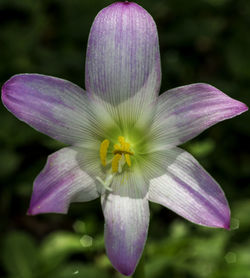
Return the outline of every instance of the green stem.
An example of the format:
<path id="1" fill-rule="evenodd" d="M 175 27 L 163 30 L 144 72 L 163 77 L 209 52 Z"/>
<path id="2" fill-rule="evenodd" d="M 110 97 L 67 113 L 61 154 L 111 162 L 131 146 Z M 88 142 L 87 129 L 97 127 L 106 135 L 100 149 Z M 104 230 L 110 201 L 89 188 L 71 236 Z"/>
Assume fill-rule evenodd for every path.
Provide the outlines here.
<path id="1" fill-rule="evenodd" d="M 137 267 L 132 277 L 135 278 L 143 278 L 147 277 L 145 275 L 145 270 L 144 266 L 145 266 L 144 254 L 143 254 L 138 265 L 137 266 Z"/>

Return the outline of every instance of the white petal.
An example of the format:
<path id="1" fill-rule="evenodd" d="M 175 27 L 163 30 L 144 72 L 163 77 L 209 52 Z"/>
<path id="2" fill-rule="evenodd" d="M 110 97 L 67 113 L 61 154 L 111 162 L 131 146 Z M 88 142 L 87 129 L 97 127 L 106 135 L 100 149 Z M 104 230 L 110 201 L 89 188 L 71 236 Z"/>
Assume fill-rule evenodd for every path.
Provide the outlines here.
<path id="1" fill-rule="evenodd" d="M 86 60 L 86 90 L 103 101 L 113 116 L 118 120 L 122 119 L 128 115 L 133 121 L 141 116 L 145 106 L 155 100 L 158 93 L 161 79 L 161 73 L 158 34 L 154 20 L 144 9 L 135 3 L 126 1 L 127 2 L 118 2 L 111 5 L 99 12 L 95 19 L 90 32 Z M 119 104 L 122 104 L 117 111 L 112 110 Z M 122 105 L 125 101 L 131 99 L 128 105 Z M 126 111 L 124 114 L 124 107 Z"/>
<path id="2" fill-rule="evenodd" d="M 213 227 L 219 227 L 229 229 L 230 223 L 230 210 L 227 201 L 223 192 L 219 185 L 215 181 L 199 164 L 190 154 L 180 149 L 176 148 L 166 151 L 152 154 L 151 161 L 148 165 L 147 173 L 151 175 L 150 179 L 149 200 L 163 205 L 192 222 L 203 225 Z"/>
<path id="3" fill-rule="evenodd" d="M 152 127 L 151 134 L 153 144 L 159 149 L 169 146 L 174 146 L 179 145 L 193 138 L 209 127 L 223 120 L 234 117 L 242 113 L 248 109 L 245 104 L 231 98 L 211 85 L 198 83 L 171 89 L 158 97 L 156 113 Z"/>
<path id="4" fill-rule="evenodd" d="M 34 182 L 34 187 L 28 214 L 34 214 L 55 212 L 58 213 L 67 213 L 70 202 L 82 202 L 92 200 L 99 196 L 98 187 L 96 184 L 95 176 L 100 174 L 100 164 L 94 151 L 75 147 L 71 147 L 67 148 L 64 148 L 49 156 L 45 167 L 38 176 Z"/>
<path id="5" fill-rule="evenodd" d="M 105 241 L 107 254 L 113 265 L 117 270 L 125 275 L 130 275 L 133 273 L 142 253 L 146 239 L 149 221 L 149 211 L 148 202 L 146 197 L 147 191 L 144 180 L 138 173 L 126 173 L 125 174 L 117 175 L 114 179 L 112 185 L 113 191 L 102 196 L 102 206 L 105 219 Z"/>
<path id="6" fill-rule="evenodd" d="M 21 74 L 14 76 L 3 85 L 2 92 L 2 99 L 5 106 L 16 116 L 21 120 L 27 123 L 36 129 L 58 140 L 67 144 L 91 146 L 94 142 L 99 143 L 97 139 L 105 135 L 108 125 L 114 125 L 113 121 L 105 110 L 101 108 L 99 103 L 96 103 L 90 99 L 86 92 L 76 85 L 68 81 L 53 77 L 36 74 Z M 95 112 L 98 111 L 99 118 Z"/>

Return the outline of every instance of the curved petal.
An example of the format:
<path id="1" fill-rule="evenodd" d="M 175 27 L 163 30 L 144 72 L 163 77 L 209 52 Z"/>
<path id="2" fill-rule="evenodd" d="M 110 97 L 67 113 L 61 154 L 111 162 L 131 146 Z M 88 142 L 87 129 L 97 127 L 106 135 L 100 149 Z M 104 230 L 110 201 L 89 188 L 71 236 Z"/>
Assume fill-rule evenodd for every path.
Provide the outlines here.
<path id="1" fill-rule="evenodd" d="M 159 96 L 157 103 L 157 110 L 151 132 L 154 144 L 162 147 L 179 145 L 193 138 L 209 127 L 223 120 L 231 118 L 240 114 L 248 110 L 246 105 L 229 97 L 214 87 L 207 84 L 197 83 L 172 89 Z"/>
<path id="2" fill-rule="evenodd" d="M 94 178 L 92 174 L 96 172 L 97 176 L 99 172 L 98 165 L 96 162 L 95 152 L 76 147 L 68 147 L 60 150 L 49 156 L 45 167 L 34 181 L 33 192 L 28 213 L 29 214 L 33 215 L 41 213 L 67 213 L 70 202 L 80 202 L 89 201 L 97 198 L 99 195 Z"/>
<path id="3" fill-rule="evenodd" d="M 152 172 L 149 191 L 149 200 L 153 202 L 158 203 L 172 210 L 192 222 L 202 225 L 212 227 L 217 227 L 229 229 L 230 225 L 230 210 L 227 201 L 223 192 L 219 185 L 215 181 L 199 164 L 190 154 L 178 148 L 177 148 L 163 152 L 158 152 L 152 155 L 151 160 L 150 171 Z M 160 165 L 165 165 L 161 167 Z"/>
<path id="4" fill-rule="evenodd" d="M 90 32 L 87 51 L 86 62 L 86 74 L 85 78 L 86 86 L 86 90 L 107 103 L 116 105 L 127 100 L 136 95 L 139 95 L 125 107 L 131 114 L 136 113 L 138 116 L 142 110 L 142 105 L 152 102 L 157 95 L 159 89 L 161 77 L 160 59 L 158 37 L 157 30 L 153 19 L 144 9 L 135 3 L 126 1 L 124 2 L 118 2 L 111 5 L 99 12 L 95 19 Z"/>
<path id="5" fill-rule="evenodd" d="M 102 133 L 102 124 L 98 121 L 93 113 L 92 104 L 89 100 L 87 94 L 79 87 L 68 81 L 53 77 L 36 74 L 22 74 L 14 76 L 6 82 L 2 88 L 2 100 L 7 109 L 13 113 L 17 117 L 21 120 L 27 123 L 36 129 L 66 144 L 82 144 L 85 142 L 92 142 L 94 138 L 93 134 L 97 135 Z"/>
<path id="6" fill-rule="evenodd" d="M 114 178 L 112 185 L 113 192 L 102 196 L 102 206 L 105 219 L 105 241 L 107 254 L 111 262 L 116 269 L 123 274 L 128 276 L 133 273 L 140 258 L 146 241 L 149 219 L 149 211 L 148 202 L 146 198 L 146 192 L 147 190 L 145 186 L 144 181 L 140 176 L 139 177 L 132 173 L 125 175 L 119 175 Z"/>

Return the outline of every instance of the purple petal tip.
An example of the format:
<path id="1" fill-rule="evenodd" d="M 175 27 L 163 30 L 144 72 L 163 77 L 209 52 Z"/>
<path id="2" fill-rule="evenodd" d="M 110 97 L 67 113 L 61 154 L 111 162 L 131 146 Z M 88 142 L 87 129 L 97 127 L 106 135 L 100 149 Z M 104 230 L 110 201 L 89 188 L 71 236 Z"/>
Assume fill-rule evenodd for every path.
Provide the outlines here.
<path id="1" fill-rule="evenodd" d="M 227 207 L 224 212 L 224 219 L 218 223 L 218 222 L 214 224 L 215 225 L 210 227 L 225 229 L 226 230 L 230 230 L 231 222 L 230 224 L 231 216 L 230 209 L 227 205 Z"/>
<path id="2" fill-rule="evenodd" d="M 239 111 L 241 111 L 241 113 L 248 111 L 248 109 L 249 109 L 247 105 L 243 103 L 242 102 L 240 108 L 239 106 Z"/>
<path id="3" fill-rule="evenodd" d="M 223 228 L 229 231 L 230 229 L 231 224 L 230 223 L 230 216 L 227 222 L 226 222 L 222 228 Z"/>
<path id="4" fill-rule="evenodd" d="M 2 92 L 1 97 L 2 102 L 7 108 L 8 98 L 8 86 L 9 80 L 5 82 L 2 87 L 1 92 Z"/>
<path id="5" fill-rule="evenodd" d="M 107 8 L 111 7 L 116 6 L 124 7 L 125 8 L 130 6 L 131 8 L 131 6 L 138 7 L 144 10 L 141 6 L 134 2 L 126 1 L 119 1 L 114 3 L 113 3 L 110 5 L 105 8 Z"/>
<path id="6" fill-rule="evenodd" d="M 13 87 L 16 80 L 18 76 L 19 75 L 15 75 L 13 76 L 3 84 L 1 91 L 1 99 L 3 104 L 7 109 L 9 111 L 14 114 L 20 114 L 13 103 L 13 99 L 15 99 L 15 98 L 12 93 Z"/>
<path id="7" fill-rule="evenodd" d="M 132 276 L 134 273 L 136 268 L 136 264 L 134 267 L 134 264 L 131 268 L 131 266 L 123 265 L 115 265 L 113 264 L 115 263 L 111 262 L 114 268 L 123 275 L 126 276 Z"/>
<path id="8" fill-rule="evenodd" d="M 32 216 L 43 213 L 47 213 L 43 211 L 39 211 L 39 207 L 37 207 L 31 204 L 29 208 L 30 209 L 28 209 L 26 214 L 30 216 Z"/>
<path id="9" fill-rule="evenodd" d="M 29 208 L 26 213 L 27 215 L 31 216 L 43 213 L 44 212 L 40 212 L 39 209 L 39 207 L 37 207 L 31 204 Z"/>
<path id="10" fill-rule="evenodd" d="M 119 1 L 121 2 L 117 2 L 113 3 L 100 11 L 99 14 L 99 16 L 104 13 L 105 14 L 106 12 L 110 13 L 110 10 L 117 11 L 121 10 L 124 11 L 129 9 L 133 12 L 134 11 L 140 12 L 138 13 L 143 14 L 147 17 L 148 17 L 152 18 L 150 14 L 141 6 L 138 4 L 134 2 L 124 1 Z M 153 22 L 153 19 L 152 20 Z"/>
<path id="11" fill-rule="evenodd" d="M 35 214 L 31 208 L 29 208 L 26 213 L 26 215 L 30 216 L 35 215 Z"/>

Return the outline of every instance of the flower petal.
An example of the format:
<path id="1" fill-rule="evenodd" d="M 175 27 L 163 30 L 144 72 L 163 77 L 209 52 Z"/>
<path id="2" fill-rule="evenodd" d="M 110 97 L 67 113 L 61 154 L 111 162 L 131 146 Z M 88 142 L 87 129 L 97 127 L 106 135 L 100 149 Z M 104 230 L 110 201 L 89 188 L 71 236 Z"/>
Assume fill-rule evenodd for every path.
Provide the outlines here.
<path id="1" fill-rule="evenodd" d="M 124 275 L 131 275 L 134 271 L 142 253 L 146 239 L 149 221 L 149 211 L 148 202 L 146 198 L 146 189 L 144 181 L 141 177 L 131 173 L 124 175 L 119 175 L 114 178 L 112 186 L 113 191 L 110 193 L 102 196 L 102 206 L 105 219 L 105 239 L 107 255 L 115 268 Z"/>
<path id="2" fill-rule="evenodd" d="M 149 200 L 160 204 L 172 210 L 192 222 L 202 225 L 212 227 L 217 227 L 229 229 L 230 223 L 230 210 L 227 201 L 223 192 L 219 185 L 215 181 L 199 164 L 190 154 L 178 148 L 167 150 L 168 151 L 152 153 L 150 169 L 151 173 L 151 178 L 149 192 Z"/>
<path id="3" fill-rule="evenodd" d="M 143 103 L 150 103 L 157 95 L 159 89 L 161 77 L 160 59 L 158 37 L 156 26 L 151 16 L 141 7 L 135 3 L 127 2 L 118 2 L 111 5 L 99 12 L 95 19 L 90 32 L 87 51 L 86 62 L 86 90 L 96 96 L 108 103 L 115 105 L 127 100 L 138 94 L 140 96 L 135 99 L 125 108 L 132 109 L 133 106 L 136 113 L 141 112 Z"/>
<path id="4" fill-rule="evenodd" d="M 229 97 L 214 87 L 207 84 L 197 83 L 172 89 L 159 96 L 157 104 L 157 110 L 151 132 L 153 143 L 159 147 L 174 146 L 181 144 L 196 136 L 209 127 L 223 120 L 231 118 L 240 114 L 248 110 L 246 105 Z"/>
<path id="5" fill-rule="evenodd" d="M 85 149 L 76 147 L 68 147 L 60 150 L 49 156 L 45 167 L 38 176 L 34 182 L 34 186 L 30 206 L 28 213 L 32 215 L 42 213 L 67 213 L 70 202 L 82 202 L 96 199 L 99 195 L 94 179 L 93 174 L 99 172 L 98 165 L 96 162 L 97 157 L 93 151 L 89 151 Z"/>
<path id="6" fill-rule="evenodd" d="M 91 108 L 91 104 L 86 93 L 79 87 L 73 84 L 68 81 L 53 77 L 36 74 L 20 74 L 13 77 L 5 83 L 2 89 L 2 100 L 7 109 L 13 113 L 17 117 L 21 120 L 27 123 L 36 129 L 58 140 L 68 144 L 84 144 L 84 142 L 92 142 L 94 137 L 93 134 L 102 134 L 103 126 L 96 118 Z"/>

